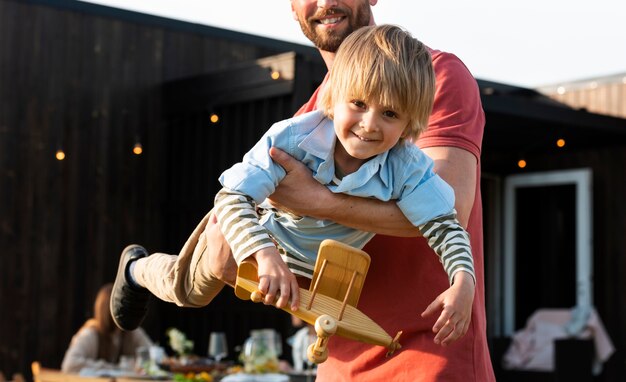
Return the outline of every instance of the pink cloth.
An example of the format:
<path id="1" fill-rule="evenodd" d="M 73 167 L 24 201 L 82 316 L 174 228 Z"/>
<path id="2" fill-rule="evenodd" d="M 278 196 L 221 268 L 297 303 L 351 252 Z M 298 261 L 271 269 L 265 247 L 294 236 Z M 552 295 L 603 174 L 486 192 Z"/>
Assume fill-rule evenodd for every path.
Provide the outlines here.
<path id="1" fill-rule="evenodd" d="M 503 357 L 503 367 L 507 369 L 516 369 L 542 371 L 554 371 L 554 340 L 570 338 L 592 339 L 595 347 L 594 374 L 600 373 L 602 364 L 613 354 L 615 349 L 595 309 L 591 309 L 586 320 L 578 333 L 570 334 L 567 329 L 572 320 L 574 311 L 570 309 L 539 309 L 528 320 L 525 328 L 514 334 L 511 345 Z"/>

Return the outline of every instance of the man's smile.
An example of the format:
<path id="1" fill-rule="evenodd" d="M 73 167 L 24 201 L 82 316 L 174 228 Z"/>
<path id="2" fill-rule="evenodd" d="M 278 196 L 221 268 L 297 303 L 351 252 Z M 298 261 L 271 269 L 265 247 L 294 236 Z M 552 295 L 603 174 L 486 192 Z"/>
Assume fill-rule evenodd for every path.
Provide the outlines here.
<path id="1" fill-rule="evenodd" d="M 321 24 L 324 25 L 336 24 L 343 20 L 345 18 L 343 17 L 338 17 L 334 16 L 336 17 L 323 18 L 317 21 Z"/>

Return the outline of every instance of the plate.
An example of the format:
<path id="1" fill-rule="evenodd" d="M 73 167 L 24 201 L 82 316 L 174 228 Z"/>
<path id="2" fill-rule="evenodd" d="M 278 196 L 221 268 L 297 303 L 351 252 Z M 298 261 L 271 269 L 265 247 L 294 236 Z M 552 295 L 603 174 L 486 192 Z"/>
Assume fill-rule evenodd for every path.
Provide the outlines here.
<path id="1" fill-rule="evenodd" d="M 198 373 L 205 372 L 210 373 L 215 372 L 220 373 L 224 373 L 232 363 L 222 362 L 218 363 L 213 360 L 206 358 L 199 358 L 188 360 L 184 363 L 182 363 L 178 360 L 174 358 L 169 358 L 158 364 L 161 369 L 174 373 L 180 373 L 184 374 L 189 373 Z"/>

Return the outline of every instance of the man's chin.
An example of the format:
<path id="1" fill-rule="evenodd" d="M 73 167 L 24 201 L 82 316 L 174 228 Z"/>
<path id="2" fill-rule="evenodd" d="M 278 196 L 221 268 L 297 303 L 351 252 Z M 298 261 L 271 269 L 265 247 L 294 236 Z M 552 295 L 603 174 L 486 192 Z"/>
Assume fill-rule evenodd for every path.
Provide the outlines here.
<path id="1" fill-rule="evenodd" d="M 328 52 L 336 53 L 339 47 L 340 43 L 336 43 L 338 44 L 325 44 L 317 45 L 317 48 L 320 50 Z"/>
<path id="2" fill-rule="evenodd" d="M 341 33 L 336 33 L 335 31 L 331 33 L 326 33 L 321 38 L 322 34 L 318 34 L 316 40 L 313 42 L 316 47 L 321 50 L 335 53 L 345 38 L 345 35 L 343 38 Z"/>

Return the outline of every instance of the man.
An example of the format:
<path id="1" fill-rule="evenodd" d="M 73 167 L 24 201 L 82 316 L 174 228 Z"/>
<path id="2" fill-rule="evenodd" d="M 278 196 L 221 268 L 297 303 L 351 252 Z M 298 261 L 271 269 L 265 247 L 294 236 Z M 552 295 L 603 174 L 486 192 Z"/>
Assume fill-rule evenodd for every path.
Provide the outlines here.
<path id="1" fill-rule="evenodd" d="M 476 82 L 460 60 L 451 54 L 431 51 L 438 84 L 434 109 L 427 130 L 416 143 L 435 161 L 435 171 L 455 189 L 457 217 L 470 233 L 477 277 L 471 324 L 467 327 L 456 327 L 454 316 L 446 322 L 435 322 L 439 312 L 446 309 L 446 300 L 437 298 L 449 285 L 440 264 L 432 254 L 418 231 L 405 220 L 395 203 L 378 202 L 331 193 L 311 178 L 306 169 L 283 153 L 272 150 L 273 159 L 285 167 L 289 174 L 272 197 L 272 201 L 298 214 L 333 220 L 346 225 L 379 233 L 364 249 L 373 259 L 358 307 L 390 333 L 405 331 L 400 339 L 403 348 L 389 359 L 384 357 L 384 349 L 336 337 L 329 342 L 330 358 L 318 368 L 318 381 L 481 381 L 495 381 L 487 347 L 484 295 L 484 266 L 482 236 L 482 211 L 479 182 L 480 176 L 480 150 L 484 125 L 484 117 Z M 378 0 L 323 1 L 307 0 L 291 0 L 293 17 L 299 22 L 304 34 L 317 46 L 328 68 L 332 65 L 334 53 L 345 37 L 357 28 L 375 23 L 371 8 Z M 315 108 L 319 88 L 309 102 L 299 112 L 304 112 Z"/>
<path id="2" fill-rule="evenodd" d="M 435 170 L 455 190 L 457 218 L 470 234 L 476 280 L 471 320 L 468 325 L 456 325 L 463 320 L 450 312 L 450 301 L 444 292 L 450 286 L 446 274 L 417 229 L 407 220 L 394 202 L 383 202 L 331 193 L 325 186 L 314 180 L 306 167 L 278 149 L 269 150 L 273 159 L 286 169 L 287 175 L 271 198 L 272 202 L 299 215 L 332 220 L 344 225 L 378 234 L 364 249 L 371 257 L 372 261 L 358 307 L 390 333 L 403 332 L 400 342 L 403 347 L 390 358 L 385 358 L 386 349 L 336 337 L 329 342 L 329 359 L 318 367 L 318 381 L 467 381 L 486 382 L 495 381 L 486 342 L 481 201 L 479 184 L 480 174 L 479 158 L 484 126 L 484 117 L 476 82 L 462 62 L 450 54 L 431 50 L 436 79 L 435 101 L 428 128 L 420 137 L 416 144 L 435 161 Z M 347 0 L 341 1 L 291 0 L 293 16 L 299 22 L 304 34 L 317 46 L 327 66 L 332 66 L 335 53 L 344 38 L 358 28 L 375 23 L 371 9 L 378 0 Z M 181 252 L 186 264 L 194 269 L 190 274 L 212 280 L 216 277 L 232 285 L 235 279 L 230 249 L 213 216 L 207 216 L 200 224 Z M 126 279 L 126 273 L 133 273 L 131 262 L 148 256 L 143 248 L 132 246 L 123 252 L 118 273 L 119 285 L 111 299 L 112 311 L 119 327 L 135 328 L 143 317 L 147 292 L 132 286 Z M 314 110 L 323 83 L 298 113 Z M 191 253 L 205 249 L 212 252 L 207 263 Z M 192 302 L 198 306 L 204 306 L 209 302 L 204 293 L 195 293 L 204 300 Z M 176 295 L 188 296 L 184 281 Z M 130 309 L 123 302 L 133 300 Z"/>

